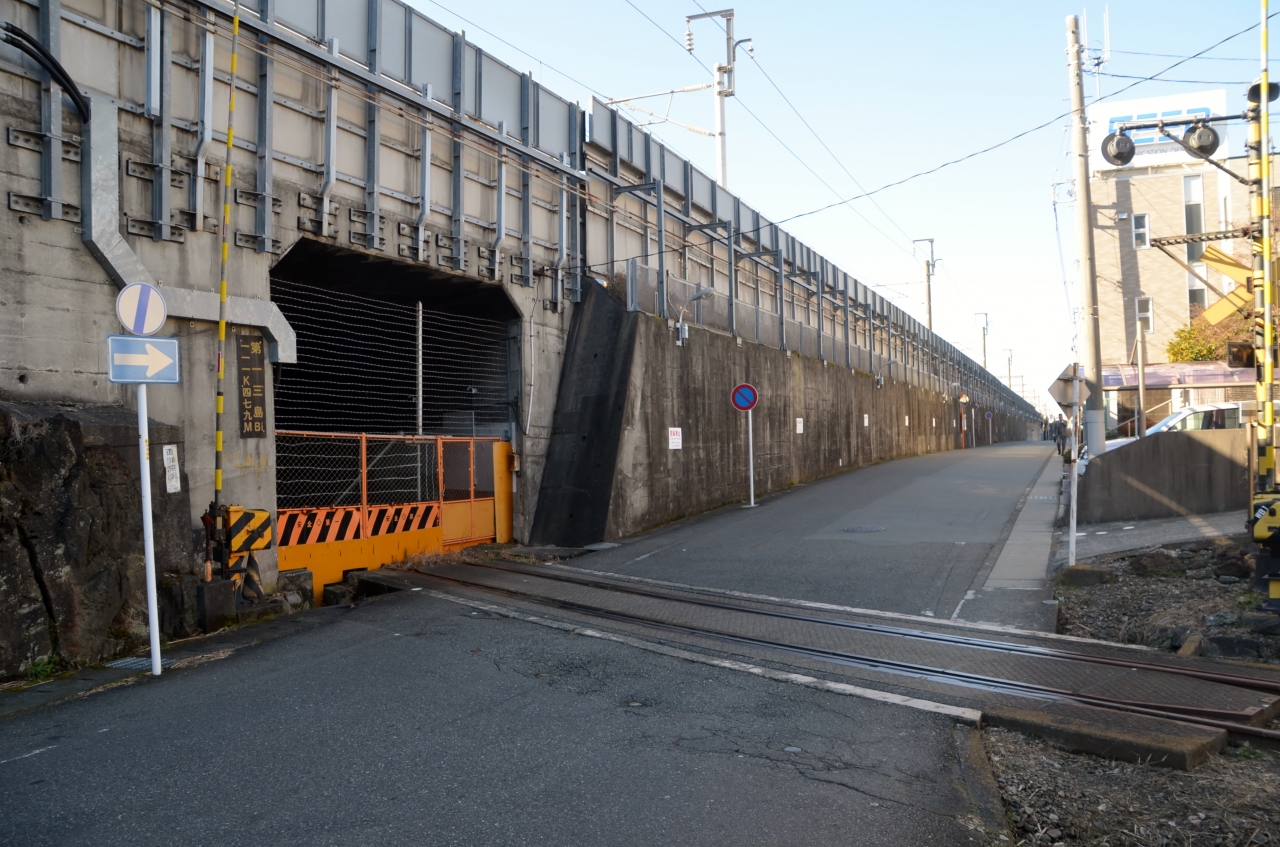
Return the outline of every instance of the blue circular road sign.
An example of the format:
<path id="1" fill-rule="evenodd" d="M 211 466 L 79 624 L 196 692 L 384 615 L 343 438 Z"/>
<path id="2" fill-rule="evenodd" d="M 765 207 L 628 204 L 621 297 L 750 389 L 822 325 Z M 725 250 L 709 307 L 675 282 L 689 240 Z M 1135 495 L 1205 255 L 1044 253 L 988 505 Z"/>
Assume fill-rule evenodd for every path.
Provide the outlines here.
<path id="1" fill-rule="evenodd" d="M 116 305 L 117 316 L 125 330 L 134 335 L 145 336 L 153 335 L 162 328 L 167 317 L 167 307 L 159 290 L 150 284 L 140 282 L 128 285 L 118 294 Z"/>
<path id="2" fill-rule="evenodd" d="M 749 411 L 754 408 L 758 401 L 758 393 L 755 387 L 749 384 L 744 383 L 736 386 L 731 393 L 731 401 L 736 410 L 743 411 Z"/>
<path id="3" fill-rule="evenodd" d="M 989 420 L 993 419 L 993 414 L 990 410 L 985 413 L 985 418 Z"/>

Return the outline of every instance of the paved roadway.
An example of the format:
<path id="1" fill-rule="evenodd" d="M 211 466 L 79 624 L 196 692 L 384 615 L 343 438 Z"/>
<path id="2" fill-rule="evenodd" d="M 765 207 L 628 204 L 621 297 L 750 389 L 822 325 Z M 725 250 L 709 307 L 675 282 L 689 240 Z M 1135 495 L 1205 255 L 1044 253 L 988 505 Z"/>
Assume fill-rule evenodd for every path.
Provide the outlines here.
<path id="1" fill-rule="evenodd" d="M 392 595 L 348 611 L 318 610 L 326 622 L 208 663 L 0 721 L 0 843 L 20 845 L 343 845 L 979 844 L 967 827 L 974 790 L 958 757 L 954 724 L 944 716 L 803 688 L 463 608 L 423 593 Z M 1045 459 L 1046 447 L 1029 443 L 909 459 L 854 471 L 771 498 L 756 510 L 727 509 L 628 541 L 618 548 L 575 560 L 585 566 L 650 577 L 913 613 L 949 614 L 983 567 Z M 846 533 L 851 526 L 881 526 L 881 533 Z"/>
<path id="2" fill-rule="evenodd" d="M 332 616 L 328 625 L 240 650 L 228 657 L 0 722 L 0 843 L 18 845 L 415 845 L 888 845 L 981 844 L 963 822 L 973 812 L 951 720 L 940 716 L 784 684 L 480 612 L 420 593 L 401 593 Z"/>
<path id="3" fill-rule="evenodd" d="M 625 541 L 621 546 L 573 559 L 570 564 L 584 568 L 755 593 L 919 615 L 950 617 L 980 574 L 989 568 L 1012 524 L 1019 503 L 1044 468 L 1053 446 L 1042 442 L 1022 442 L 885 462 L 794 488 L 767 499 L 754 509 L 729 507 Z M 857 528 L 879 528 L 872 532 L 849 532 Z"/>

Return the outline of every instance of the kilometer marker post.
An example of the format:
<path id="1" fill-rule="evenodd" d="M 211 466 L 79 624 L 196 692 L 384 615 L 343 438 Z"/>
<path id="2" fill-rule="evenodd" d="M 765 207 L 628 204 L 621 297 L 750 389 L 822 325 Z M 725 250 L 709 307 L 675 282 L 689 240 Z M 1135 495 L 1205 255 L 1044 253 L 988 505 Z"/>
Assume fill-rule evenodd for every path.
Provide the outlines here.
<path id="1" fill-rule="evenodd" d="M 752 411 L 759 399 L 758 391 L 751 384 L 743 383 L 736 386 L 731 393 L 731 402 L 735 409 L 746 412 L 747 416 L 749 472 L 749 502 L 746 507 L 750 508 L 755 507 L 754 486 L 754 460 Z"/>

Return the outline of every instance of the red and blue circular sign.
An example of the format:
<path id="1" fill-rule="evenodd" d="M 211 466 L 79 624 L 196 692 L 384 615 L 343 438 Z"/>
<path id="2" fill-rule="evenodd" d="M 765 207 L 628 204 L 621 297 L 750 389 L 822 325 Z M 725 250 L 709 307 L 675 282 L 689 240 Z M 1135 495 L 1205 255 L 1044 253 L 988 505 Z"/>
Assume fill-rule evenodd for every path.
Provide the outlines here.
<path id="1" fill-rule="evenodd" d="M 742 411 L 749 411 L 754 408 L 759 399 L 758 392 L 754 386 L 746 383 L 743 383 L 736 386 L 731 393 L 731 402 L 735 409 Z"/>

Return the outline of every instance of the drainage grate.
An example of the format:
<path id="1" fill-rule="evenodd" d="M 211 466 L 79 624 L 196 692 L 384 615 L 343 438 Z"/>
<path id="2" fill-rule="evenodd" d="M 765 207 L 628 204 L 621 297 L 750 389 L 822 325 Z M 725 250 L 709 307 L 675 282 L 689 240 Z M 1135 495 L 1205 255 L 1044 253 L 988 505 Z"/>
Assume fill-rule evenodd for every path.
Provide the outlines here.
<path id="1" fill-rule="evenodd" d="M 845 528 L 843 531 L 851 533 L 867 533 L 884 531 L 885 527 L 879 526 L 855 526 Z"/>
<path id="2" fill-rule="evenodd" d="M 106 663 L 108 667 L 120 669 L 141 670 L 149 670 L 151 667 L 151 659 L 148 657 L 129 657 Z M 162 658 L 161 663 L 162 667 L 166 667 L 172 664 L 173 660 Z"/>

